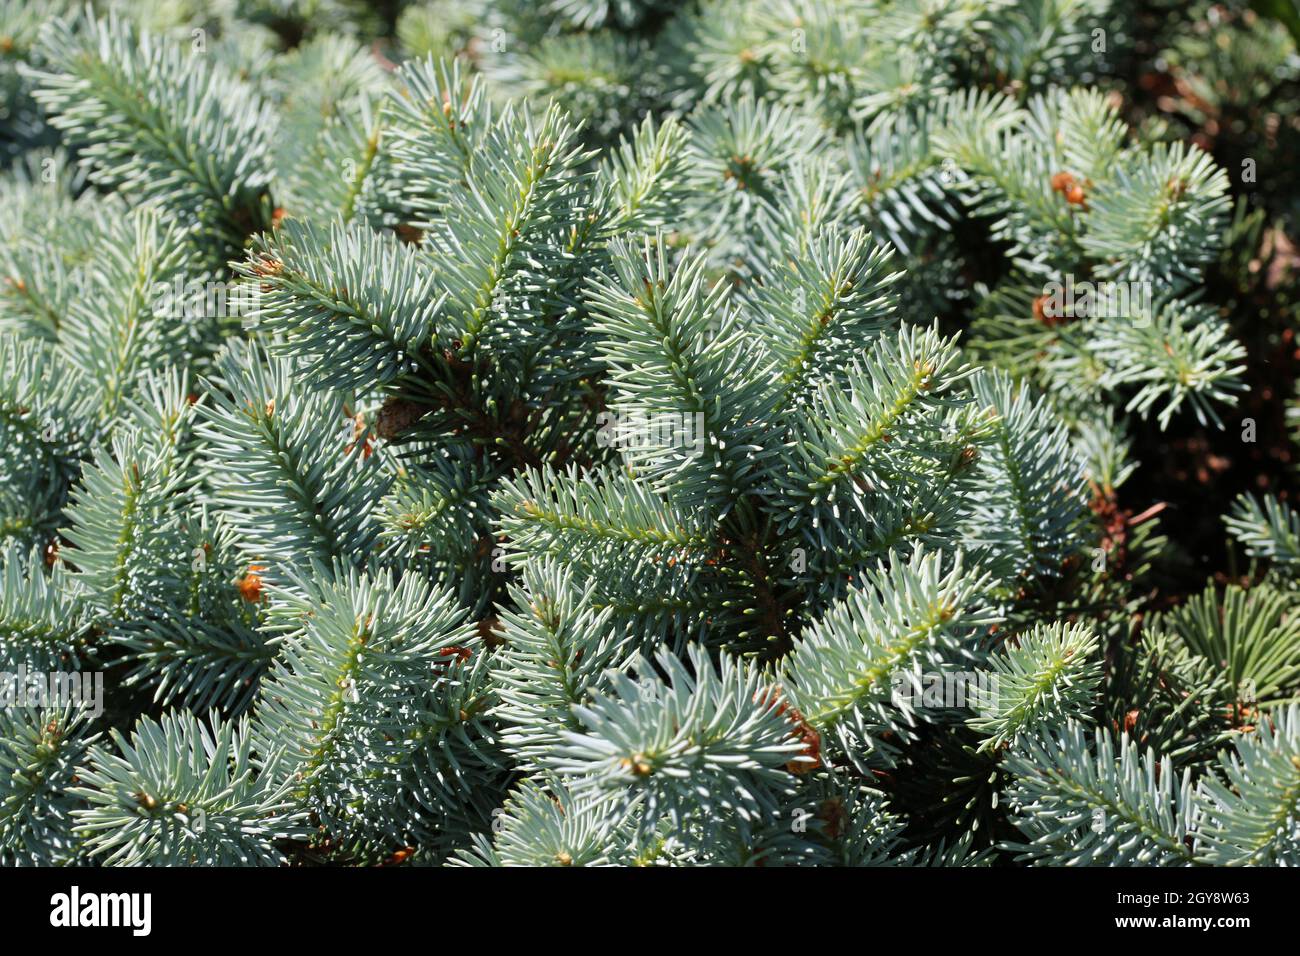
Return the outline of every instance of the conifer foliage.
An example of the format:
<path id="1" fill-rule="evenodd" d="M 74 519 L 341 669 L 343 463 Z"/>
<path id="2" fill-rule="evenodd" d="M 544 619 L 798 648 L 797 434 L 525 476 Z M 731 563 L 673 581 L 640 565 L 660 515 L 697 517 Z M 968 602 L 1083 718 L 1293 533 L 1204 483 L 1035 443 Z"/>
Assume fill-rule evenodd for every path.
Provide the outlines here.
<path id="1" fill-rule="evenodd" d="M 0 2 L 0 863 L 8 865 L 1298 865 L 1300 853 L 1300 533 L 1287 446 L 1296 198 L 1271 181 L 1270 147 L 1231 131 L 1271 116 L 1275 139 L 1297 135 L 1295 42 L 1237 2 L 1217 7 L 1218 59 L 1200 50 L 1209 4 L 1194 1 L 1153 31 L 1147 4 L 917 0 L 420 0 L 382 5 L 246 0 L 215 3 Z M 1218 562 L 1164 499 L 1172 461 L 1207 492 Z"/>

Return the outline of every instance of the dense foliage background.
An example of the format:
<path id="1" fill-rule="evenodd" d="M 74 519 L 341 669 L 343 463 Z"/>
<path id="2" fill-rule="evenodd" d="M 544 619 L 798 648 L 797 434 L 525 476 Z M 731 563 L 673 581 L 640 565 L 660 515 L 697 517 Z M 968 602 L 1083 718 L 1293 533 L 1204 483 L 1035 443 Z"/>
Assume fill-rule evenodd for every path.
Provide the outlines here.
<path id="1" fill-rule="evenodd" d="M 1298 152 L 1300 12 L 1291 4 L 1073 0 L 473 0 L 414 3 L 275 0 L 75 4 L 0 0 L 0 695 L 0 858 L 6 864 L 1300 864 L 1300 516 L 1295 511 Z M 57 675 L 103 686 L 92 707 L 54 694 Z M 50 693 L 15 698 L 29 676 Z"/>

